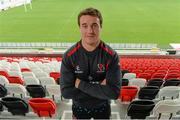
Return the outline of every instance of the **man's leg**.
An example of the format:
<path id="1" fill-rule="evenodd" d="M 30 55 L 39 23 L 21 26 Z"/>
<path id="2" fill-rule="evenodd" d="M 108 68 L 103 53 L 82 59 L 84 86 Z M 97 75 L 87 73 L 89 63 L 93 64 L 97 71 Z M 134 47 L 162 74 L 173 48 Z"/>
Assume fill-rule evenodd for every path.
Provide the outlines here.
<path id="1" fill-rule="evenodd" d="M 111 113 L 111 109 L 110 104 L 105 104 L 100 107 L 94 109 L 93 114 L 93 118 L 96 119 L 110 119 Z"/>
<path id="2" fill-rule="evenodd" d="M 72 118 L 75 119 L 87 119 L 85 120 L 90 119 L 91 119 L 92 115 L 91 117 L 92 112 L 85 108 L 79 106 L 73 105 L 72 106 L 72 110 L 73 114 Z"/>

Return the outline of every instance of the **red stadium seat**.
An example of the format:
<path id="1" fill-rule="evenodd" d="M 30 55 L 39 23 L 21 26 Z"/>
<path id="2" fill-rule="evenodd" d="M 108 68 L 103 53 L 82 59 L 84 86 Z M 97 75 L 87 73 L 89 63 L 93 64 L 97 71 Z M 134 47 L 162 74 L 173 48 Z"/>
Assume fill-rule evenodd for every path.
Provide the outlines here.
<path id="1" fill-rule="evenodd" d="M 28 68 L 21 68 L 21 72 L 30 72 L 32 71 Z"/>
<path id="2" fill-rule="evenodd" d="M 167 80 L 167 79 L 178 78 L 180 77 L 180 74 L 176 73 L 171 73 L 167 74 L 168 75 L 164 78 Z"/>
<path id="3" fill-rule="evenodd" d="M 120 98 L 122 102 L 131 102 L 135 97 L 137 93 L 138 89 L 138 87 L 134 86 L 122 86 L 121 91 L 121 95 L 120 93 L 119 100 Z"/>
<path id="4" fill-rule="evenodd" d="M 151 80 L 151 74 L 149 73 L 140 73 L 138 76 L 138 78 L 143 78 L 147 80 L 147 82 L 150 78 Z"/>
<path id="5" fill-rule="evenodd" d="M 164 73 L 154 73 L 151 78 L 152 79 L 156 78 L 165 79 L 163 78 L 167 75 Z"/>
<path id="6" fill-rule="evenodd" d="M 7 79 L 9 76 L 9 75 L 7 71 L 0 71 L 0 75 L 5 76 Z"/>
<path id="7" fill-rule="evenodd" d="M 10 76 L 8 77 L 9 83 L 15 83 L 19 84 L 24 85 L 24 79 L 23 81 L 20 77 L 16 76 Z"/>
<path id="8" fill-rule="evenodd" d="M 57 107 L 55 103 L 51 99 L 45 98 L 33 98 L 29 100 L 29 103 L 32 108 L 34 112 L 34 113 L 38 114 L 39 117 L 51 117 L 55 114 Z"/>
<path id="9" fill-rule="evenodd" d="M 57 82 L 57 81 L 60 77 L 60 72 L 50 72 L 50 77 L 53 77 L 56 82 Z"/>

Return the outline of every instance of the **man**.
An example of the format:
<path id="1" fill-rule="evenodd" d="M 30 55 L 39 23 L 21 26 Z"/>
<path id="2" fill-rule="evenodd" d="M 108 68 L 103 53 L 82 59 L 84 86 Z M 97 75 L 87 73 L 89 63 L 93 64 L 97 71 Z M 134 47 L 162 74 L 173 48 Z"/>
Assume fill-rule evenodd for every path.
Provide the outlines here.
<path id="1" fill-rule="evenodd" d="M 64 98 L 73 100 L 72 110 L 74 119 L 92 119 L 90 118 L 99 119 L 109 119 L 111 114 L 110 101 L 112 99 L 117 99 L 119 95 L 121 83 L 120 73 L 119 58 L 116 52 L 107 45 L 100 39 L 100 35 L 102 27 L 103 20 L 101 14 L 97 9 L 92 8 L 88 8 L 81 11 L 78 16 L 78 22 L 80 30 L 81 36 L 81 40 L 78 42 L 68 50 L 64 54 L 61 66 L 61 76 L 60 83 L 62 95 Z"/>

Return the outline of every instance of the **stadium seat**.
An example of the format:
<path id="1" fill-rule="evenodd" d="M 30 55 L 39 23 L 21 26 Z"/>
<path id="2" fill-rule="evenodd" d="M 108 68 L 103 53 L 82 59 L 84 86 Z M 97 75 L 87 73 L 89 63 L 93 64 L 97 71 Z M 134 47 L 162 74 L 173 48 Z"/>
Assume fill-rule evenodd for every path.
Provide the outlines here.
<path id="1" fill-rule="evenodd" d="M 0 74 L 0 84 L 4 85 L 5 86 L 9 84 L 9 83 L 8 79 L 4 76 L 1 76 Z"/>
<path id="2" fill-rule="evenodd" d="M 125 78 L 122 78 L 122 86 L 128 86 L 129 82 L 129 80 Z"/>
<path id="3" fill-rule="evenodd" d="M 3 97 L 5 97 L 7 94 L 7 89 L 5 88 L 6 87 L 0 84 L 0 98 Z"/>
<path id="4" fill-rule="evenodd" d="M 31 84 L 35 85 L 38 84 L 36 85 L 40 84 L 40 82 L 36 77 L 32 76 L 26 76 L 28 77 L 24 77 L 25 85 L 33 85 Z"/>
<path id="5" fill-rule="evenodd" d="M 165 81 L 163 85 L 164 86 L 179 86 L 180 84 L 180 79 L 179 79 L 173 78 L 175 79 L 171 79 L 165 80 Z"/>
<path id="6" fill-rule="evenodd" d="M 122 102 L 131 102 L 135 97 L 138 91 L 138 87 L 134 86 L 122 86 L 121 88 L 121 92 L 119 98 Z"/>
<path id="7" fill-rule="evenodd" d="M 21 68 L 21 72 L 30 72 L 32 71 L 28 68 Z"/>
<path id="8" fill-rule="evenodd" d="M 154 73 L 151 77 L 151 79 L 157 78 L 162 79 L 164 79 L 166 75 L 165 73 Z"/>
<path id="9" fill-rule="evenodd" d="M 24 115 L 25 116 L 29 111 L 28 105 L 23 99 L 14 97 L 3 97 L 2 100 L 3 105 L 8 108 L 8 112 L 12 113 L 12 115 Z"/>
<path id="10" fill-rule="evenodd" d="M 180 112 L 180 100 L 178 99 L 174 99 L 176 100 L 162 100 L 158 102 L 155 106 L 153 110 L 153 114 L 158 120 L 161 119 L 167 119 L 165 120 L 170 119 L 168 120 L 172 119 L 173 115 L 174 117 L 179 110 Z"/>
<path id="11" fill-rule="evenodd" d="M 2 102 L 0 100 L 0 112 L 2 112 L 4 110 Z"/>
<path id="12" fill-rule="evenodd" d="M 121 70 L 122 76 L 123 77 L 125 73 L 130 73 L 130 71 L 128 70 L 123 69 L 125 70 Z"/>
<path id="13" fill-rule="evenodd" d="M 63 99 L 61 97 L 61 93 L 60 86 L 58 85 L 46 85 L 46 89 L 49 95 L 53 100 L 57 102 L 61 99 Z"/>
<path id="14" fill-rule="evenodd" d="M 180 87 L 178 86 L 168 86 L 161 88 L 159 92 L 159 99 L 164 99 L 162 100 L 167 99 L 174 99 L 179 97 L 180 89 Z"/>
<path id="15" fill-rule="evenodd" d="M 1 69 L 0 74 L 0 75 L 5 76 L 7 79 L 9 76 L 9 75 L 7 71 L 2 71 Z"/>
<path id="16" fill-rule="evenodd" d="M 27 97 L 27 91 L 23 85 L 19 84 L 18 84 L 12 83 L 14 84 L 10 84 L 6 86 L 6 87 L 8 91 L 8 95 L 15 97 L 14 96 L 16 97 L 25 98 Z"/>
<path id="17" fill-rule="evenodd" d="M 159 78 L 156 79 L 155 77 L 154 79 L 150 79 L 147 83 L 147 86 L 155 86 L 160 88 L 162 85 L 164 81 L 163 79 L 157 79 Z"/>
<path id="18" fill-rule="evenodd" d="M 46 92 L 44 87 L 41 85 L 27 85 L 26 88 L 32 98 L 39 98 L 37 97 L 41 98 L 46 96 Z"/>
<path id="19" fill-rule="evenodd" d="M 165 76 L 166 81 L 168 79 L 179 78 L 180 76 L 180 74 L 178 73 L 168 73 L 166 77 Z"/>
<path id="20" fill-rule="evenodd" d="M 159 91 L 159 88 L 154 86 L 148 86 L 144 87 L 139 90 L 138 97 L 140 99 L 147 99 L 151 100 L 155 99 L 155 98 Z"/>
<path id="21" fill-rule="evenodd" d="M 146 84 L 146 79 L 142 78 L 132 78 L 129 82 L 129 86 L 136 86 L 140 88 L 145 86 Z"/>
<path id="22" fill-rule="evenodd" d="M 45 86 L 48 85 L 56 85 L 56 84 L 55 80 L 51 77 L 40 77 L 39 80 L 41 85 Z"/>
<path id="23" fill-rule="evenodd" d="M 60 72 L 50 72 L 50 77 L 53 77 L 56 82 L 57 84 L 58 82 L 59 77 L 60 79 Z"/>
<path id="24" fill-rule="evenodd" d="M 136 78 L 136 74 L 134 73 L 125 73 L 123 77 L 124 78 L 128 79 L 129 80 L 133 78 Z"/>
<path id="25" fill-rule="evenodd" d="M 131 117 L 131 119 L 145 119 L 148 115 L 149 117 L 150 113 L 154 107 L 155 105 L 155 103 L 153 101 L 149 100 L 136 100 L 132 101 L 129 105 L 127 109 L 127 115 Z"/>
<path id="26" fill-rule="evenodd" d="M 8 77 L 9 83 L 15 83 L 19 84 L 24 85 L 24 80 L 23 80 L 18 76 L 10 76 Z"/>
<path id="27" fill-rule="evenodd" d="M 141 78 L 143 78 L 147 80 L 147 81 L 151 78 L 151 74 L 149 73 L 141 73 L 136 77 Z"/>
<path id="28" fill-rule="evenodd" d="M 34 112 L 34 113 L 38 114 L 39 117 L 51 117 L 55 114 L 56 110 L 56 105 L 52 100 L 45 98 L 33 98 L 29 100 L 29 104 L 32 108 Z"/>

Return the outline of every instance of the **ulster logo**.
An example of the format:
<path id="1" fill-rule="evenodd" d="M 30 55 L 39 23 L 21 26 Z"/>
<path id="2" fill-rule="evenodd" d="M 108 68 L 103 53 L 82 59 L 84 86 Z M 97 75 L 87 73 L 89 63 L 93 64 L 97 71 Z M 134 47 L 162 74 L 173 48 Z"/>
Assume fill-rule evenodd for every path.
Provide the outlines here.
<path id="1" fill-rule="evenodd" d="M 75 73 L 83 73 L 83 72 L 82 69 L 81 71 L 79 66 L 78 64 L 75 68 Z"/>
<path id="2" fill-rule="evenodd" d="M 101 72 L 100 73 L 105 71 L 105 68 L 103 64 L 97 64 L 98 69 L 97 72 Z"/>

